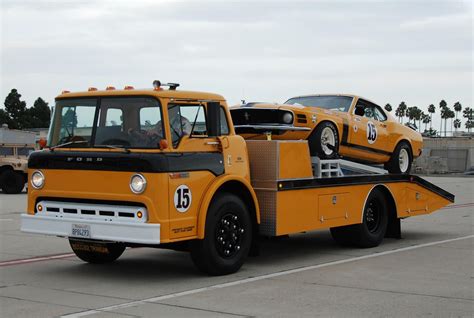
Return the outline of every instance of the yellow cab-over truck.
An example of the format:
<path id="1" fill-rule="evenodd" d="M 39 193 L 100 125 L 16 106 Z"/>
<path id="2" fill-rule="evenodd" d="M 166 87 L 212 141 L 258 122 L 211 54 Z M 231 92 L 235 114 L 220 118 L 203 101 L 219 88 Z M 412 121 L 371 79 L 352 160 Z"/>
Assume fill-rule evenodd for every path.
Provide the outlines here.
<path id="1" fill-rule="evenodd" d="M 307 141 L 263 140 L 245 140 L 235 133 L 225 98 L 216 94 L 177 90 L 178 84 L 165 84 L 155 81 L 153 89 L 138 90 L 128 86 L 121 90 L 110 87 L 100 91 L 95 88 L 75 93 L 65 91 L 57 97 L 46 149 L 31 154 L 28 165 L 29 190 L 27 212 L 22 215 L 22 231 L 68 238 L 72 249 L 79 258 L 89 263 L 105 263 L 115 261 L 127 247 L 145 246 L 187 250 L 198 269 L 213 276 L 235 272 L 241 267 L 249 253 L 256 253 L 258 236 L 272 237 L 326 228 L 330 229 L 335 240 L 342 244 L 364 247 L 377 246 L 387 236 L 400 237 L 400 219 L 432 212 L 454 201 L 453 195 L 417 176 L 388 174 L 375 168 L 340 160 L 321 160 L 310 156 Z"/>

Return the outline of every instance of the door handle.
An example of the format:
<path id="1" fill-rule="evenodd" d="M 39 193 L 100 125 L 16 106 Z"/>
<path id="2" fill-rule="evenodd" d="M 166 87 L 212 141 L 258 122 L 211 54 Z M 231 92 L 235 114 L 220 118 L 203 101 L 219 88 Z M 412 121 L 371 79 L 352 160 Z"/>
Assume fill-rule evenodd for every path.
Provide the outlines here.
<path id="1" fill-rule="evenodd" d="M 381 123 L 380 126 L 384 128 L 388 127 L 387 126 L 386 124 Z"/>
<path id="2" fill-rule="evenodd" d="M 206 145 L 217 145 L 221 144 L 217 141 L 208 141 L 210 142 L 205 142 Z"/>

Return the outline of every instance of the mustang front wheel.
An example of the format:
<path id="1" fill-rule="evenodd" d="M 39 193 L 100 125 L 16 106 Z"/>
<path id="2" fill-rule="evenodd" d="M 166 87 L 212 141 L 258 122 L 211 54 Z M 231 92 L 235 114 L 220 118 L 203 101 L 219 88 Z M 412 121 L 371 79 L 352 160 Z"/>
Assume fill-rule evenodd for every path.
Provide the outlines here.
<path id="1" fill-rule="evenodd" d="M 337 158 L 339 145 L 338 133 L 336 127 L 332 123 L 328 122 L 323 122 L 317 126 L 311 135 L 308 140 L 310 151 L 311 156 L 317 156 L 322 159 L 333 159 Z"/>
<path id="2" fill-rule="evenodd" d="M 390 161 L 384 166 L 390 173 L 403 174 L 407 174 L 410 172 L 413 159 L 411 152 L 411 149 L 409 144 L 405 142 L 400 142 L 397 146 L 391 157 Z"/>

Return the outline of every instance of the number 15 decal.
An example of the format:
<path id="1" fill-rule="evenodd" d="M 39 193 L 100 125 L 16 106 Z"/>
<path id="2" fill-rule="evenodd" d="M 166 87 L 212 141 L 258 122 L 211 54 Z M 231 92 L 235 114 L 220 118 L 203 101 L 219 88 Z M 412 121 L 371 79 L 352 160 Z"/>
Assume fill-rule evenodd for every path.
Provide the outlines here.
<path id="1" fill-rule="evenodd" d="M 180 185 L 176 190 L 174 194 L 174 203 L 176 210 L 182 213 L 186 212 L 189 208 L 191 206 L 192 200 L 192 194 L 190 189 L 185 185 Z"/>

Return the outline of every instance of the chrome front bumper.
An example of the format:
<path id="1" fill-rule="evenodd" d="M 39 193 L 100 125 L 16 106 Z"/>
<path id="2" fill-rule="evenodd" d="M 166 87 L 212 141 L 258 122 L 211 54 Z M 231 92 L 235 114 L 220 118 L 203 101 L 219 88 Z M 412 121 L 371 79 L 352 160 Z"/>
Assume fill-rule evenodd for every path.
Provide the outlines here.
<path id="1" fill-rule="evenodd" d="M 32 233 L 58 236 L 63 237 L 73 237 L 72 232 L 73 225 L 88 225 L 90 228 L 90 239 L 129 243 L 156 244 L 160 244 L 160 224 L 156 224 L 124 222 L 114 222 L 102 220 L 86 219 L 82 219 L 71 217 L 60 217 L 44 215 L 37 215 L 21 214 L 21 231 Z"/>

